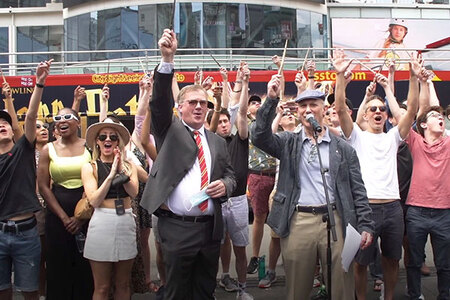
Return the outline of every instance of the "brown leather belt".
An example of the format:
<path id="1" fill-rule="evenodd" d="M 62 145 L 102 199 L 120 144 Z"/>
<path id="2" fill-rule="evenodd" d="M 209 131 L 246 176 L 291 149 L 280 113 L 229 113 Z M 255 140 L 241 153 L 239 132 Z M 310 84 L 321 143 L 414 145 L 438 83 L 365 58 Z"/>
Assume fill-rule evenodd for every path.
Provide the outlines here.
<path id="1" fill-rule="evenodd" d="M 248 170 L 248 171 L 249 174 L 253 174 L 263 176 L 275 177 L 276 173 L 277 172 L 272 172 L 268 171 L 270 172 L 258 171 Z"/>

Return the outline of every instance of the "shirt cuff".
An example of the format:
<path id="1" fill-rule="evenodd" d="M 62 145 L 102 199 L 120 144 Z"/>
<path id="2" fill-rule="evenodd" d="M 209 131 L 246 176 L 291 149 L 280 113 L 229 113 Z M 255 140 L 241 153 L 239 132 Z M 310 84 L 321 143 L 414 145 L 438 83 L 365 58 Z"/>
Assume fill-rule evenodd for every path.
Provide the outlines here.
<path id="1" fill-rule="evenodd" d="M 162 61 L 161 62 L 158 67 L 157 71 L 160 73 L 165 74 L 169 74 L 173 72 L 174 68 L 174 63 L 170 63 Z"/>

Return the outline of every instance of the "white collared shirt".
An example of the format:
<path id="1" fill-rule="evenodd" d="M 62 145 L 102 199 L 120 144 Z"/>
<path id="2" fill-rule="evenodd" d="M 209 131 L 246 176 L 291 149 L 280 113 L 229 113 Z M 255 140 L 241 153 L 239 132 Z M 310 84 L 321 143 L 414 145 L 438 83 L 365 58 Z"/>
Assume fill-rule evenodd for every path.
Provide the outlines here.
<path id="1" fill-rule="evenodd" d="M 165 203 L 172 212 L 178 215 L 189 216 L 213 215 L 214 213 L 213 203 L 211 199 L 208 199 L 208 206 L 207 210 L 203 212 L 196 206 L 188 211 L 191 206 L 189 199 L 194 195 L 200 191 L 201 183 L 201 174 L 199 161 L 197 157 L 194 164 L 192 167 L 169 196 Z M 210 182 L 211 174 L 211 153 L 205 133 L 205 128 L 202 126 L 198 131 L 200 135 L 202 143 L 208 175 L 208 182 Z M 183 124 L 193 132 L 195 130 L 189 126 L 183 121 Z"/>

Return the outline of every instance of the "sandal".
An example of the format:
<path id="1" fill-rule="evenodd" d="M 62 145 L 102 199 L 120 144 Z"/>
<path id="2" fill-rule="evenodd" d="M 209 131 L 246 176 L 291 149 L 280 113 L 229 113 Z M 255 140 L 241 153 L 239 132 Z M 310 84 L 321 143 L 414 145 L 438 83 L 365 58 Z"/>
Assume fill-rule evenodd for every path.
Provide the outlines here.
<path id="1" fill-rule="evenodd" d="M 158 292 L 158 291 L 160 287 L 156 282 L 152 281 L 151 281 L 147 283 L 148 288 L 150 293 L 154 293 Z"/>
<path id="2" fill-rule="evenodd" d="M 379 279 L 375 280 L 374 283 L 373 290 L 377 292 L 381 292 L 382 289 L 383 281 Z"/>

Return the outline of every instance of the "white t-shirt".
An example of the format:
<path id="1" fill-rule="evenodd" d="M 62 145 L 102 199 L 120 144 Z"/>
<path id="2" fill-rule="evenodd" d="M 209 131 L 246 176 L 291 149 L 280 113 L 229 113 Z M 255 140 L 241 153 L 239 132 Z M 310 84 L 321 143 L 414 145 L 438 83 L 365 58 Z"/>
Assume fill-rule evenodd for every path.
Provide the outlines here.
<path id="1" fill-rule="evenodd" d="M 395 127 L 387 133 L 374 134 L 367 131 L 362 131 L 355 123 L 348 142 L 353 146 L 357 153 L 361 167 L 362 176 L 367 192 L 368 199 L 400 199 L 397 172 L 397 153 L 399 145 L 402 141 L 397 127 Z"/>

